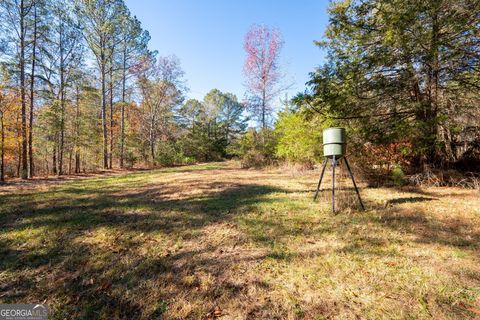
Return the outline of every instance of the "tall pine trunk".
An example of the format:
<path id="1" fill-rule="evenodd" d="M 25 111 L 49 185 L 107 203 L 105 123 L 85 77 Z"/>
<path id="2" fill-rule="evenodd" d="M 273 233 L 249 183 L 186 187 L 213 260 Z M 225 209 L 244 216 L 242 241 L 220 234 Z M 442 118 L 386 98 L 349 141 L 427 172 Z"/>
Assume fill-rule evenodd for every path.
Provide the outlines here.
<path id="1" fill-rule="evenodd" d="M 18 153 L 16 172 L 16 176 L 19 177 L 21 176 L 22 155 L 21 150 L 22 152 L 21 134 L 21 132 L 19 131 L 17 147 L 17 155 Z"/>
<path id="2" fill-rule="evenodd" d="M 60 133 L 59 143 L 58 158 L 58 175 L 63 175 L 63 168 L 64 150 L 65 128 L 65 99 L 63 91 L 61 94 L 61 106 Z"/>
<path id="3" fill-rule="evenodd" d="M 120 168 L 124 168 L 124 156 L 125 134 L 125 104 L 126 96 L 125 98 L 126 92 L 126 47 L 124 48 L 123 57 L 122 79 L 122 91 L 121 112 L 121 121 L 120 123 L 121 129 L 120 136 L 121 134 L 120 141 Z"/>
<path id="4" fill-rule="evenodd" d="M 24 4 L 24 0 L 20 0 L 20 57 L 19 61 L 20 75 L 20 84 L 21 106 L 21 173 L 21 179 L 28 179 L 28 168 L 27 147 L 28 143 L 27 136 L 27 126 L 26 107 L 25 72 L 25 20 L 26 10 Z"/>
<path id="5" fill-rule="evenodd" d="M 76 100 L 75 129 L 75 147 L 74 145 L 75 151 L 75 172 L 76 174 L 80 173 L 80 152 L 79 147 L 80 149 L 78 138 L 79 140 L 80 132 L 80 95 L 78 86 L 77 84 Z"/>
<path id="6" fill-rule="evenodd" d="M 65 95 L 65 78 L 64 53 L 63 40 L 64 42 L 63 35 L 63 25 L 61 22 L 60 27 L 59 37 L 60 53 L 60 113 L 60 135 L 59 139 L 58 162 L 58 175 L 63 175 L 63 169 L 64 149 L 65 127 L 65 108 L 66 108 L 65 104 L 66 100 Z"/>
<path id="7" fill-rule="evenodd" d="M 75 154 L 75 174 L 79 174 L 81 172 L 80 163 L 80 153 L 77 151 Z"/>
<path id="8" fill-rule="evenodd" d="M 34 176 L 34 168 L 33 145 L 33 115 L 34 105 L 35 83 L 35 70 L 36 58 L 37 36 L 37 2 L 34 5 L 34 25 L 32 47 L 32 60 L 30 82 L 30 102 L 29 119 L 28 142 L 28 157 L 29 155 L 28 177 L 31 178 Z"/>
<path id="9" fill-rule="evenodd" d="M 113 165 L 113 141 L 114 137 L 113 129 L 114 131 L 113 110 L 113 61 L 110 62 L 109 79 L 109 88 L 110 94 L 109 98 L 110 118 L 110 143 L 109 164 L 109 169 L 112 169 Z"/>
<path id="10" fill-rule="evenodd" d="M 73 153 L 71 149 L 69 149 L 69 155 L 68 170 L 68 175 L 71 175 L 72 173 L 72 155 Z"/>
<path id="11" fill-rule="evenodd" d="M 56 175 L 57 173 L 57 150 L 56 145 L 57 143 L 57 139 L 55 139 L 52 155 L 52 171 L 53 175 Z"/>
<path id="12" fill-rule="evenodd" d="M 4 118 L 4 114 L 1 110 L 0 113 L 0 143 L 1 147 L 0 154 L 0 181 L 3 182 L 5 181 L 5 177 L 4 168 L 5 168 L 4 164 L 5 152 L 4 154 L 5 138 Z"/>
<path id="13" fill-rule="evenodd" d="M 16 129 L 16 144 L 17 152 L 18 158 L 17 156 L 16 173 L 16 177 L 20 177 L 21 175 L 22 155 L 22 134 L 21 130 Z M 18 128 L 19 123 L 21 126 L 21 114 L 17 114 L 16 121 L 16 126 L 14 127 Z"/>
<path id="14" fill-rule="evenodd" d="M 101 93 L 102 97 L 101 108 L 102 126 L 103 136 L 103 168 L 108 170 L 108 138 L 107 134 L 106 111 L 106 78 L 105 61 L 105 57 L 102 51 L 101 58 Z"/>
<path id="15" fill-rule="evenodd" d="M 438 164 L 438 145 L 437 147 L 439 131 L 438 127 L 438 102 L 439 68 L 439 29 L 437 12 L 431 16 L 432 22 L 432 26 L 430 42 L 430 46 L 426 62 L 427 76 L 425 97 L 423 105 L 423 112 L 419 120 L 423 128 L 421 140 L 424 150 L 420 160 L 420 164 L 423 170 L 429 170 L 430 166 Z"/>

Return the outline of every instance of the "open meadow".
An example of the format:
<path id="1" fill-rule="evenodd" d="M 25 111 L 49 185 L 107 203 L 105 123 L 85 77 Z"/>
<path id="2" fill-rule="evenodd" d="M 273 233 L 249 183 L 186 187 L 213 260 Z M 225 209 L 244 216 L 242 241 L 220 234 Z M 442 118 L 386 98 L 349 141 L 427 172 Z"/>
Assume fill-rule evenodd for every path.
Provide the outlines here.
<path id="1" fill-rule="evenodd" d="M 58 182 L 45 181 L 15 182 L 0 188 L 0 303 L 41 302 L 48 304 L 52 319 L 472 319 L 480 317 L 480 196 L 478 190 L 447 188 L 400 189 L 388 188 L 367 188 L 360 183 L 367 212 L 344 209 L 336 215 L 331 214 L 327 193 L 315 204 L 312 199 L 318 177 L 318 171 L 296 175 L 277 169 L 241 170 L 236 162 L 220 162 L 189 166 L 127 173 Z"/>

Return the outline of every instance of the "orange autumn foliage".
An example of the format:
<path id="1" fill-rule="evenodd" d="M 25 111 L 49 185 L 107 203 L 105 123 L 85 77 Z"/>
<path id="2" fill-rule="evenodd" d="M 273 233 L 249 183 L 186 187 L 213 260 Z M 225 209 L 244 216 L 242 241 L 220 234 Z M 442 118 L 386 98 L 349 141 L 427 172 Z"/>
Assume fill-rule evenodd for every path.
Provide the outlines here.
<path id="1" fill-rule="evenodd" d="M 13 171 L 16 165 L 16 161 L 19 157 L 18 151 L 19 135 L 21 128 L 21 124 L 19 116 L 20 112 L 20 102 L 18 92 L 10 88 L 6 85 L 2 83 L 0 86 L 0 105 L 1 121 L 3 125 L 4 141 L 3 146 L 0 140 L 0 150 L 3 149 L 4 153 L 4 158 L 5 170 L 7 173 Z"/>

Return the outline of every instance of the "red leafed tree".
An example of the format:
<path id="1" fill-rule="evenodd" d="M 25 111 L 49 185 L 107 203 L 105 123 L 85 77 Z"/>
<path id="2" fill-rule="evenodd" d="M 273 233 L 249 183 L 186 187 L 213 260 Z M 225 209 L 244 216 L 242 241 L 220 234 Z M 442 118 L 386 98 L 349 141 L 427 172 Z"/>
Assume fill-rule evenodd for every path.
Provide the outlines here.
<path id="1" fill-rule="evenodd" d="M 244 49 L 246 53 L 246 57 L 244 67 L 249 104 L 254 117 L 258 119 L 263 128 L 267 128 L 268 118 L 273 111 L 271 103 L 274 98 L 279 94 L 281 90 L 280 86 L 282 78 L 282 74 L 279 67 L 279 62 L 280 52 L 283 45 L 283 41 L 280 32 L 276 29 L 261 25 L 253 25 L 245 35 L 244 44 Z"/>

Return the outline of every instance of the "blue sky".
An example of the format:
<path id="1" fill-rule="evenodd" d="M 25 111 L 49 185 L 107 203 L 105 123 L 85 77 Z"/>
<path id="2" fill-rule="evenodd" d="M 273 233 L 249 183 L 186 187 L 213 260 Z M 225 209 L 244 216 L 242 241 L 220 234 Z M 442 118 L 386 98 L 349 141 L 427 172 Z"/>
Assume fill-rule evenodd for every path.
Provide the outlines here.
<path id="1" fill-rule="evenodd" d="M 188 97 L 200 99 L 212 88 L 217 88 L 221 91 L 235 93 L 241 101 L 245 92 L 243 72 L 244 55 L 243 44 L 244 35 L 253 23 L 277 27 L 281 32 L 285 42 L 282 54 L 282 66 L 287 75 L 287 82 L 294 84 L 289 91 L 289 97 L 304 89 L 304 85 L 308 78 L 308 73 L 324 61 L 324 53 L 312 41 L 322 39 L 328 20 L 326 11 L 329 1 L 325 0 L 240 0 L 236 1 L 224 0 L 125 0 L 131 11 L 142 23 L 143 27 L 151 33 L 150 49 L 158 50 L 160 55 L 175 54 L 181 61 L 181 65 L 186 74 L 187 83 L 190 90 Z"/>

